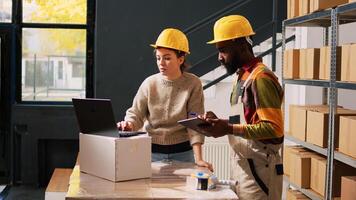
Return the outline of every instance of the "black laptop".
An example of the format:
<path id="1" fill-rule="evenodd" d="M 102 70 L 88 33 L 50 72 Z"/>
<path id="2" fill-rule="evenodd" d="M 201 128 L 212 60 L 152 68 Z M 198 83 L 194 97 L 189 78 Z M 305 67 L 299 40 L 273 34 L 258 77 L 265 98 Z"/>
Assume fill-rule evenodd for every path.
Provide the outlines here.
<path id="1" fill-rule="evenodd" d="M 113 111 L 111 101 L 110 99 L 102 99 L 88 98 L 84 99 L 74 98 L 72 100 L 74 107 L 79 127 L 81 133 L 87 134 L 91 134 L 107 136 L 112 137 L 127 137 L 134 136 L 140 134 L 145 134 L 145 132 L 131 131 L 119 131 L 117 128 L 116 122 Z"/>

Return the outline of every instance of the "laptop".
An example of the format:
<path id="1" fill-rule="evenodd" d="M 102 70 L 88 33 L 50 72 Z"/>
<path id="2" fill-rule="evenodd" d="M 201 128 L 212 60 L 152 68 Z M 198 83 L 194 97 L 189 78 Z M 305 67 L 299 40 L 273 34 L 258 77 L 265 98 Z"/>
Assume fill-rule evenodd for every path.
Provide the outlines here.
<path id="1" fill-rule="evenodd" d="M 117 127 L 116 122 L 113 111 L 111 101 L 110 99 L 101 99 L 89 98 L 83 99 L 77 98 L 73 98 L 72 100 L 76 115 L 79 128 L 81 133 L 86 134 L 90 134 L 107 136 L 112 137 L 128 137 L 146 133 L 147 132 L 129 131 L 119 131 Z"/>

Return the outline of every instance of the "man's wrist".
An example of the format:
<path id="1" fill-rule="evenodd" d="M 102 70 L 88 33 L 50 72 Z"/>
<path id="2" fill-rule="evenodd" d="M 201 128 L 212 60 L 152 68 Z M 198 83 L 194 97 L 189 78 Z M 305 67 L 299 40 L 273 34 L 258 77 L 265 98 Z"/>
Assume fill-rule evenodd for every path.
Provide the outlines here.
<path id="1" fill-rule="evenodd" d="M 229 131 L 229 135 L 230 134 L 237 136 L 242 136 L 244 133 L 244 125 L 242 124 L 228 124 L 231 125 L 231 131 Z"/>

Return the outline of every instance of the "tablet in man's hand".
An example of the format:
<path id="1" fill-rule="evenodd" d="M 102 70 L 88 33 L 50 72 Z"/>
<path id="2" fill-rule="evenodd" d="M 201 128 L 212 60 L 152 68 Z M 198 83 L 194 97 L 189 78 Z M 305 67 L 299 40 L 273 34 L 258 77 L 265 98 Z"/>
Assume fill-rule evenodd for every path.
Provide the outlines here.
<path id="1" fill-rule="evenodd" d="M 202 129 L 202 127 L 212 126 L 211 125 L 211 124 L 202 119 L 198 118 L 199 117 L 196 117 L 187 119 L 181 120 L 179 120 L 178 123 L 186 127 L 196 131 L 206 136 L 211 136 L 211 133 Z"/>

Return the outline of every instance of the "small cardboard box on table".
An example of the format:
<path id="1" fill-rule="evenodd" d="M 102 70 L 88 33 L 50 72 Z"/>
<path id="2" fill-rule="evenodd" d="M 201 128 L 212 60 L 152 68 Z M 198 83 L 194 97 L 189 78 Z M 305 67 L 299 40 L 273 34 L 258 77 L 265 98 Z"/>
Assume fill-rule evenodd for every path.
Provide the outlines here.
<path id="1" fill-rule="evenodd" d="M 146 135 L 142 135 L 124 138 L 103 136 L 99 135 L 87 134 L 80 133 L 80 148 L 79 152 L 80 156 L 80 171 L 96 176 L 116 182 L 151 177 L 151 137 Z"/>

